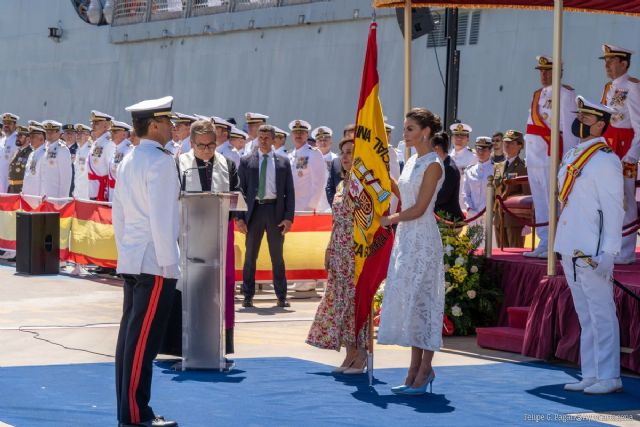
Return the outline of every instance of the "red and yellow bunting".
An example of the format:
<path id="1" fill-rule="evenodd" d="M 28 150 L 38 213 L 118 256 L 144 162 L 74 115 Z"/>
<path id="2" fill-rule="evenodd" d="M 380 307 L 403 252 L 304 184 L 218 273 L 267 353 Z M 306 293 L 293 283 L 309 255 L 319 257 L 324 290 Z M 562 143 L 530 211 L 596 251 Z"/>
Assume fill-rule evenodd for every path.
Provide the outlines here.
<path id="1" fill-rule="evenodd" d="M 558 197 L 559 201 L 564 204 L 567 200 L 575 183 L 576 178 L 580 175 L 581 171 L 591 158 L 600 150 L 605 150 L 612 151 L 605 142 L 598 142 L 589 147 L 584 151 L 571 163 L 567 167 L 567 172 Z"/>

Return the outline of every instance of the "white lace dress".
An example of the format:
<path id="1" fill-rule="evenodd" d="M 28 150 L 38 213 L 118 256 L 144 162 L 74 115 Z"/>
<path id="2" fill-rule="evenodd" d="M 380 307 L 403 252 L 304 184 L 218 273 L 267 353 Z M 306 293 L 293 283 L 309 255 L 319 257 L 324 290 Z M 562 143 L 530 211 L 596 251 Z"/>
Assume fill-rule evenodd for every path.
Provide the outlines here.
<path id="1" fill-rule="evenodd" d="M 422 216 L 414 220 L 398 223 L 385 286 L 378 335 L 378 343 L 418 347 L 423 349 L 435 351 L 440 349 L 442 342 L 442 329 L 444 305 L 445 285 L 443 258 L 443 251 L 440 234 L 433 213 L 435 199 L 444 179 L 444 171 L 438 183 L 434 195 L 428 207 Z M 416 154 L 407 161 L 398 182 L 403 209 L 407 209 L 415 204 L 425 171 L 430 164 L 436 162 L 442 167 L 442 163 L 435 153 L 430 153 L 418 158 Z"/>

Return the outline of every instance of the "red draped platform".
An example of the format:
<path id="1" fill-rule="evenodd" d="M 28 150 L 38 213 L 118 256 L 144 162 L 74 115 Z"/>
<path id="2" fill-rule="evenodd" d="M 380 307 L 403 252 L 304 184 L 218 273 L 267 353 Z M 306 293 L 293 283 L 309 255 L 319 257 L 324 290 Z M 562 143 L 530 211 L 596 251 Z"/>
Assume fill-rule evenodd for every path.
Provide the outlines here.
<path id="1" fill-rule="evenodd" d="M 504 292 L 504 299 L 499 315 L 498 327 L 492 328 L 478 328 L 478 344 L 485 347 L 514 351 L 520 349 L 521 354 L 545 360 L 558 359 L 579 363 L 579 344 L 580 328 L 570 291 L 559 263 L 557 269 L 559 275 L 552 277 L 546 276 L 546 260 L 525 258 L 521 255 L 524 249 L 507 249 L 503 251 L 495 250 L 490 261 L 490 267 Z M 621 354 L 621 366 L 634 372 L 640 373 L 640 304 L 616 286 L 614 292 L 620 326 L 620 339 L 623 350 Z M 614 275 L 617 280 L 628 287 L 631 291 L 640 296 L 640 260 L 632 265 L 616 265 Z"/>

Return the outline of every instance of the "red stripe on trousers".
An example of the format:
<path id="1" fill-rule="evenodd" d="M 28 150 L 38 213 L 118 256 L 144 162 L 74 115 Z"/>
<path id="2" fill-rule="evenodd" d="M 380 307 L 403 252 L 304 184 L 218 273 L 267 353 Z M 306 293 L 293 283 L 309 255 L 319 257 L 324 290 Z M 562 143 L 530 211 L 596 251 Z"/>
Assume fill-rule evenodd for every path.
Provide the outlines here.
<path id="1" fill-rule="evenodd" d="M 150 327 L 154 318 L 159 298 L 163 283 L 163 278 L 160 276 L 156 276 L 154 285 L 138 340 L 134 357 L 129 390 L 129 402 L 131 423 L 140 423 L 139 414 L 139 409 L 136 400 L 136 392 L 138 387 L 140 376 L 140 369 L 143 359 Z"/>

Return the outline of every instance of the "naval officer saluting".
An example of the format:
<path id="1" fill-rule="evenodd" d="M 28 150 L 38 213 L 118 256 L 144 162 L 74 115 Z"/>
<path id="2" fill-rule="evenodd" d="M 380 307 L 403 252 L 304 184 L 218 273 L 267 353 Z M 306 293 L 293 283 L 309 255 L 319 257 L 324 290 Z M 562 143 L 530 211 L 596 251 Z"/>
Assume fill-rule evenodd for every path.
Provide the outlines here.
<path id="1" fill-rule="evenodd" d="M 562 255 L 562 266 L 571 292 L 581 328 L 580 351 L 582 378 L 580 382 L 566 385 L 564 390 L 583 391 L 588 394 L 604 394 L 622 390 L 620 375 L 620 351 L 619 328 L 611 280 L 615 256 L 620 252 L 622 243 L 623 207 L 624 193 L 621 161 L 609 147 L 602 136 L 606 130 L 615 111 L 609 107 L 587 101 L 578 95 L 577 100 L 577 117 L 572 124 L 572 133 L 580 139 L 579 143 L 564 156 L 558 175 L 559 199 L 563 206 L 558 223 L 554 250 Z M 598 264 L 595 268 L 588 265 L 585 258 L 578 257 L 576 251 L 580 251 Z"/>
<path id="2" fill-rule="evenodd" d="M 140 144 L 120 162 L 113 201 L 113 224 L 118 252 L 117 272 L 124 276 L 124 293 L 123 312 L 116 349 L 116 384 L 118 419 L 121 427 L 138 426 L 157 426 L 168 427 L 177 426 L 176 422 L 157 417 L 149 405 L 153 362 L 158 353 L 172 304 L 177 280 L 180 276 L 178 237 L 179 231 L 178 200 L 180 188 L 176 164 L 173 155 L 163 147 L 171 140 L 172 96 L 154 100 L 143 101 L 125 109 L 131 113 L 134 130 L 141 139 Z"/>

